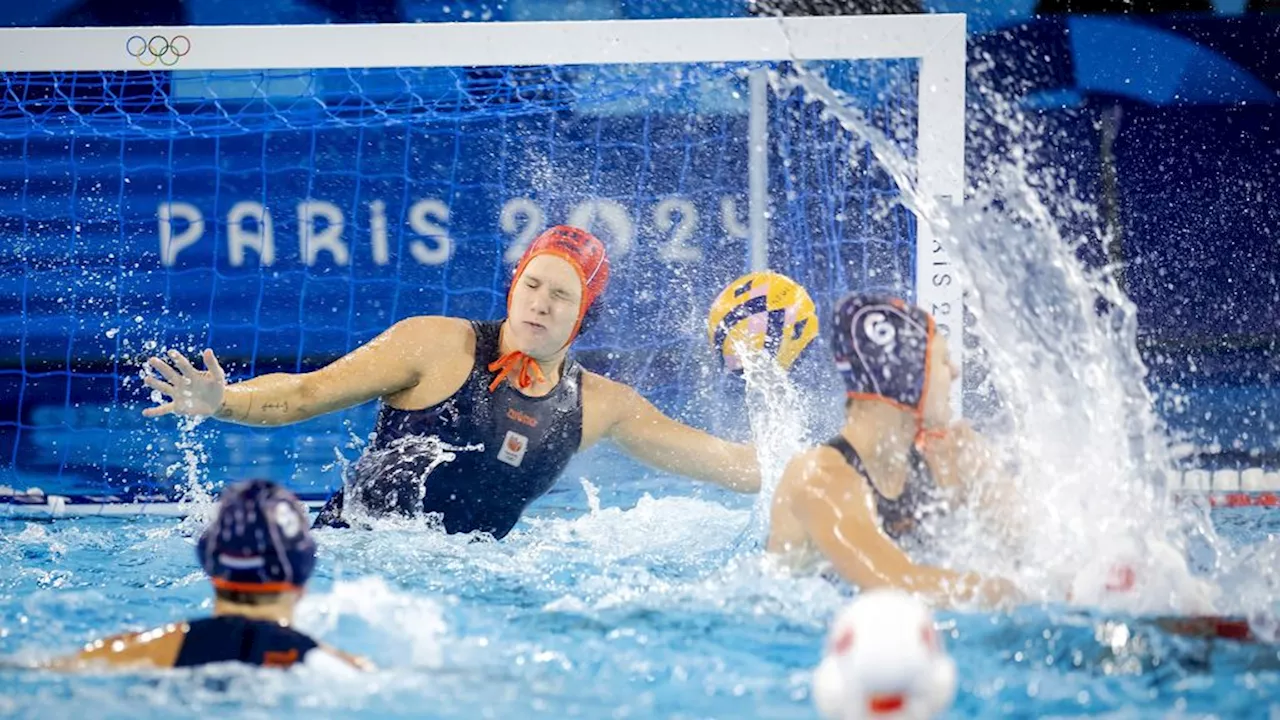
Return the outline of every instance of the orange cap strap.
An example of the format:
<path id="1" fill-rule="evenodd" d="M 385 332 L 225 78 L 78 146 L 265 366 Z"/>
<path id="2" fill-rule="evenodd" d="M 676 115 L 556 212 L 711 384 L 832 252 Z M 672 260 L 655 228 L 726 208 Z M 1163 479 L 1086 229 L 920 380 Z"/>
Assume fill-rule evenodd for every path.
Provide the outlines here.
<path id="1" fill-rule="evenodd" d="M 520 351 L 511 351 L 488 365 L 488 370 L 498 373 L 489 386 L 489 391 L 493 392 L 513 371 L 517 373 L 516 378 L 516 384 L 521 389 L 528 388 L 533 382 L 533 376 L 536 376 L 538 382 L 545 382 L 546 379 L 537 361 L 531 357 Z"/>
<path id="2" fill-rule="evenodd" d="M 918 449 L 923 450 L 927 444 L 931 441 L 941 440 L 946 438 L 948 434 L 947 428 L 933 429 L 924 429 L 922 424 L 918 423 L 918 428 L 915 440 L 915 444 Z"/>

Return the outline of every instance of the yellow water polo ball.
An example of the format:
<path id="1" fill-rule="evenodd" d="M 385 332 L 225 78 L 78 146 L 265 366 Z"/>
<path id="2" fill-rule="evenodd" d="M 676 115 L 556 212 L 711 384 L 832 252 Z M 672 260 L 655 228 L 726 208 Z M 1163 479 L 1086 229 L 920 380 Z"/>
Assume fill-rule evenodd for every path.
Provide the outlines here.
<path id="1" fill-rule="evenodd" d="M 765 352 L 785 369 L 790 368 L 803 350 L 818 335 L 819 329 L 815 305 L 805 289 L 789 277 L 770 271 L 749 273 L 735 280 L 726 287 L 712 303 L 708 318 L 709 340 L 721 359 L 725 369 L 736 373 L 743 369 L 739 352 Z"/>

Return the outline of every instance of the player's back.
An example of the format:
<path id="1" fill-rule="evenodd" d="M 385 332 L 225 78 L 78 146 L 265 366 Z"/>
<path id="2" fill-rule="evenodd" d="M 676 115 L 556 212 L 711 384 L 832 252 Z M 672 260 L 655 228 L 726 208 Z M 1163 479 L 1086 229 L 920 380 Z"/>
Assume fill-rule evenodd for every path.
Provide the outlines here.
<path id="1" fill-rule="evenodd" d="M 350 665 L 362 668 L 366 664 L 362 660 L 321 645 L 310 637 L 276 620 L 259 619 L 231 613 L 184 622 L 173 623 L 147 631 L 127 633 L 92 642 L 76 655 L 46 663 L 47 667 L 68 669 L 102 663 L 118 667 L 196 667 L 215 663 L 235 662 L 259 666 L 285 668 L 306 660 L 309 654 L 331 655 Z"/>
<path id="2" fill-rule="evenodd" d="M 255 619 L 233 615 L 223 615 L 189 622 L 181 647 L 174 661 L 174 667 L 190 667 L 229 661 L 268 667 L 289 667 L 304 660 L 307 654 L 318 647 L 318 643 L 307 635 L 279 622 Z"/>

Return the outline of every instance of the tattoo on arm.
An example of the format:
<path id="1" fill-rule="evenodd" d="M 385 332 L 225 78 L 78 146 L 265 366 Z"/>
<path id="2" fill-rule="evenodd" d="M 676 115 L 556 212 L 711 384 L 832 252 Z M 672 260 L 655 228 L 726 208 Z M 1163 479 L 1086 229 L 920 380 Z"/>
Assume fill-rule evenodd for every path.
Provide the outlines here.
<path id="1" fill-rule="evenodd" d="M 289 402 L 281 400 L 281 401 L 264 403 L 261 407 L 264 412 L 273 412 L 281 414 L 287 413 L 289 409 Z"/>

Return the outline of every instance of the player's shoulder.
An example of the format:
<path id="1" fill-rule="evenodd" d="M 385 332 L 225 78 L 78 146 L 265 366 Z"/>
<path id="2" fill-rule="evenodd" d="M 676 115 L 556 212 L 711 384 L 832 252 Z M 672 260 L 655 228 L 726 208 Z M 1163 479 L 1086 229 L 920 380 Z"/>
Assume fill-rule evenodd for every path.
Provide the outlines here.
<path id="1" fill-rule="evenodd" d="M 818 475 L 840 470 L 849 467 L 839 451 L 826 444 L 818 444 L 794 455 L 788 466 L 806 475 Z"/>
<path id="2" fill-rule="evenodd" d="M 629 417 L 639 417 L 650 406 L 641 394 L 631 386 L 596 373 L 584 370 L 581 374 L 581 402 L 588 411 L 606 419 L 606 427 Z"/>
<path id="3" fill-rule="evenodd" d="M 454 317 L 434 315 L 420 315 L 405 318 L 394 324 L 393 330 L 397 332 L 438 335 L 446 338 L 450 336 L 470 336 L 475 334 L 471 321 Z"/>
<path id="4" fill-rule="evenodd" d="M 613 404 L 620 402 L 629 402 L 632 397 L 639 397 L 639 393 L 629 385 L 616 381 L 594 372 L 583 369 L 580 374 L 582 391 L 584 401 L 599 402 Z"/>
<path id="5" fill-rule="evenodd" d="M 474 349 L 476 338 L 474 328 L 470 320 L 445 316 L 424 315 L 405 318 L 394 324 L 388 333 L 395 343 L 410 343 L 427 348 L 436 353 L 458 350 L 470 354 Z"/>
<path id="6" fill-rule="evenodd" d="M 102 663 L 115 666 L 134 666 L 173 667 L 191 626 L 189 622 L 176 622 L 145 631 L 124 633 L 100 639 L 86 644 L 78 654 L 53 665 L 69 668 Z"/>
<path id="7" fill-rule="evenodd" d="M 109 648 L 113 646 L 118 649 L 122 646 L 140 646 L 154 644 L 163 644 L 167 642 L 181 644 L 185 639 L 195 621 L 188 620 L 169 623 L 146 630 L 124 633 L 93 643 L 92 646 Z"/>
<path id="8" fill-rule="evenodd" d="M 794 490 L 821 490 L 836 486 L 846 490 L 855 489 L 862 484 L 850 481 L 857 473 L 845 460 L 839 451 L 825 444 L 814 446 L 794 456 L 789 462 L 784 471 L 784 481 Z"/>

